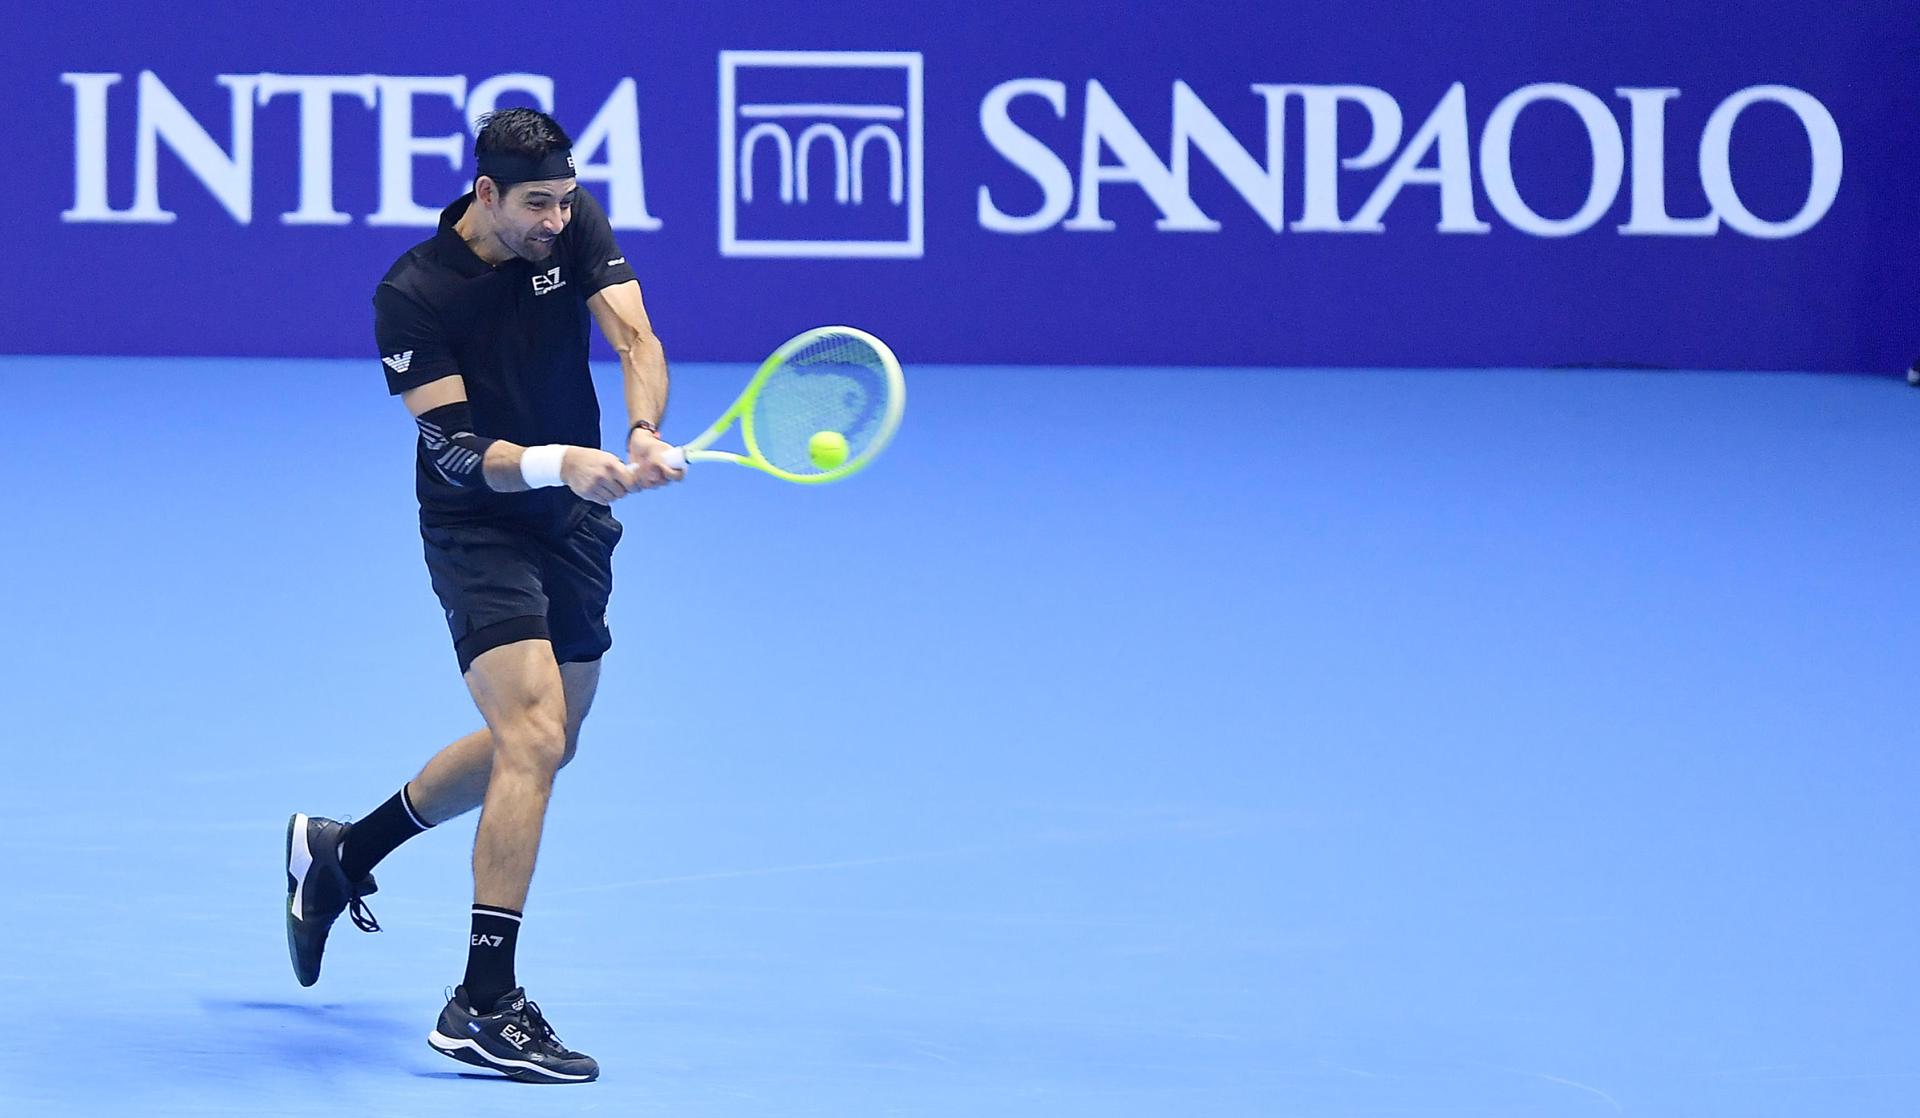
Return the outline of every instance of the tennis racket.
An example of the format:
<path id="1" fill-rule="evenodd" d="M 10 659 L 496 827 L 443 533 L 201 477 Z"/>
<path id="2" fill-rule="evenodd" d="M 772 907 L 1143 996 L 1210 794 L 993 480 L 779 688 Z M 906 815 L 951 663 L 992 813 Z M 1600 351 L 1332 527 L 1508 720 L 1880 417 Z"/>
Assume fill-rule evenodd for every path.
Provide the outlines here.
<path id="1" fill-rule="evenodd" d="M 864 468 L 883 450 L 901 423 L 906 392 L 901 367 L 890 349 L 875 336 L 848 326 L 828 326 L 805 331 L 773 351 L 729 408 L 699 436 L 669 453 L 676 469 L 698 462 L 727 462 L 750 467 L 791 482 L 813 484 L 842 480 Z M 744 454 L 709 448 L 737 422 Z"/>

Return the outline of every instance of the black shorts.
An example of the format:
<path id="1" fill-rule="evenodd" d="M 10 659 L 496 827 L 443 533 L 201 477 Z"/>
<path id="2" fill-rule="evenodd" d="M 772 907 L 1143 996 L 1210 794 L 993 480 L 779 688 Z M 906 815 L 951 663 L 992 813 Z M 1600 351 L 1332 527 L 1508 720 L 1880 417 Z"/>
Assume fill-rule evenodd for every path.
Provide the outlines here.
<path id="1" fill-rule="evenodd" d="M 581 502 L 550 519 L 524 523 L 500 521 L 421 526 L 424 551 L 434 590 L 446 616 L 461 671 L 464 675 L 476 657 L 493 648 L 529 639 L 548 639 L 559 663 L 599 660 L 612 645 L 605 615 L 612 587 L 611 557 L 624 529 L 605 506 Z"/>

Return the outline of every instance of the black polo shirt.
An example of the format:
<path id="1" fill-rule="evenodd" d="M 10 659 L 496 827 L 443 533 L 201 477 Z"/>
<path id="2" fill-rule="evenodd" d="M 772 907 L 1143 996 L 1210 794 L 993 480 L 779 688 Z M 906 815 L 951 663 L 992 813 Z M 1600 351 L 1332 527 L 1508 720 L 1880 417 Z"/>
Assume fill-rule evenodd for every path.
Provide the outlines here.
<path id="1" fill-rule="evenodd" d="M 600 289 L 635 278 L 597 201 L 583 188 L 576 195 L 569 221 L 546 261 L 530 262 L 515 258 L 494 267 L 476 255 L 453 228 L 475 199 L 471 192 L 444 209 L 436 236 L 411 248 L 395 262 L 374 292 L 375 331 L 389 391 L 395 395 L 450 375 L 462 376 L 473 412 L 475 433 L 527 446 L 555 443 L 593 447 L 600 446 L 600 412 L 588 365 L 591 316 L 585 300 Z M 541 520 L 578 499 L 563 487 L 512 494 L 452 486 L 430 469 L 423 449 L 417 456 L 416 487 L 424 523 L 501 519 Z"/>

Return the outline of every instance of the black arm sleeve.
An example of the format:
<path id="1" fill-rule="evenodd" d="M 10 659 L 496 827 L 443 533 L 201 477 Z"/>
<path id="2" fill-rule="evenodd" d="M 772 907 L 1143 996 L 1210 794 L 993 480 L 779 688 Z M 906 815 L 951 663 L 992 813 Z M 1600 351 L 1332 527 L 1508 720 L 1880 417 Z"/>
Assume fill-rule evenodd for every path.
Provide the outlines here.
<path id="1" fill-rule="evenodd" d="M 473 424 L 470 404 L 463 400 L 432 409 L 416 417 L 421 459 L 430 472 L 457 487 L 489 489 L 482 469 L 487 449 L 497 440 L 476 435 L 471 431 Z"/>

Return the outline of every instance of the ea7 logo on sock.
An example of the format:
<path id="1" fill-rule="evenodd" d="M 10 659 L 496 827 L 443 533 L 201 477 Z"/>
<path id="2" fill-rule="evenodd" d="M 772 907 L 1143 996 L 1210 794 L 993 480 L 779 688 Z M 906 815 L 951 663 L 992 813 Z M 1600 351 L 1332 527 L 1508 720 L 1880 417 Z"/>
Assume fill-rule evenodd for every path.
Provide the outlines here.
<path id="1" fill-rule="evenodd" d="M 530 1035 L 513 1024 L 507 1024 L 502 1031 L 502 1036 L 517 1049 L 524 1049 L 527 1043 L 532 1039 Z"/>
<path id="2" fill-rule="evenodd" d="M 537 296 L 548 294 L 564 286 L 567 282 L 560 278 L 560 267 L 555 267 L 548 270 L 543 274 L 537 273 L 531 276 L 532 287 Z"/>
<path id="3" fill-rule="evenodd" d="M 499 936 L 476 933 L 471 936 L 471 946 L 485 946 L 499 948 L 504 942 L 504 936 Z"/>

